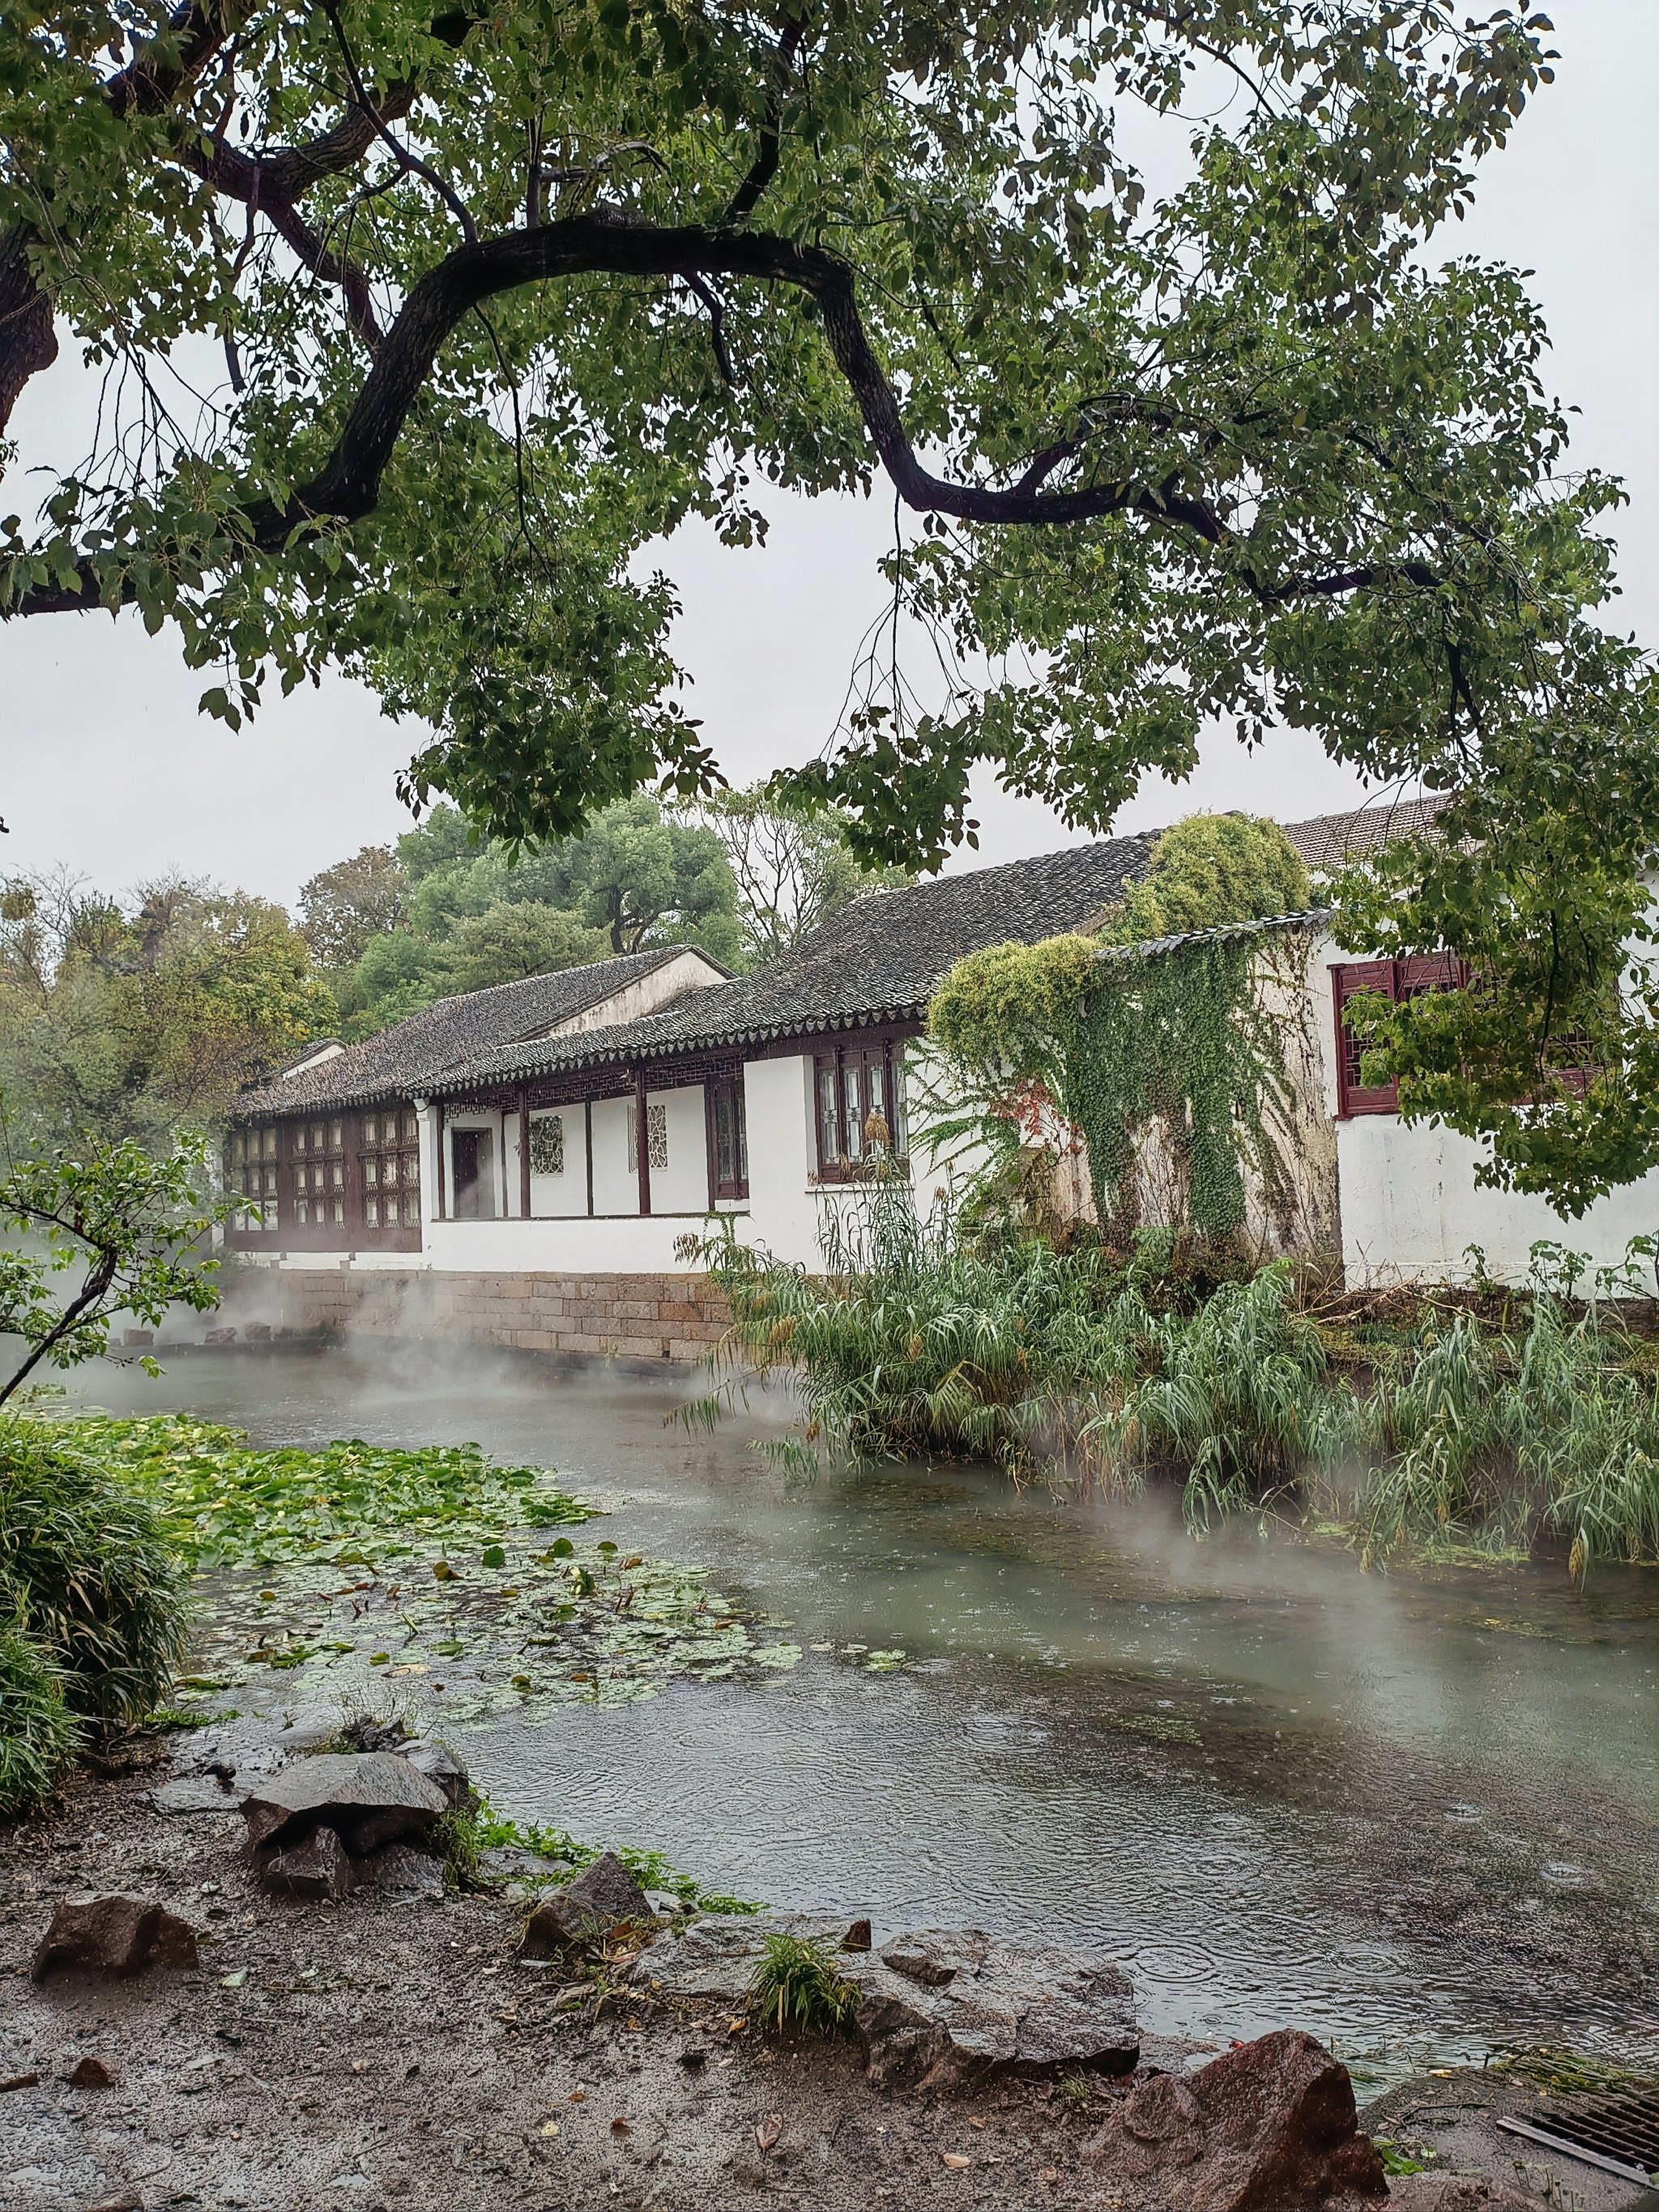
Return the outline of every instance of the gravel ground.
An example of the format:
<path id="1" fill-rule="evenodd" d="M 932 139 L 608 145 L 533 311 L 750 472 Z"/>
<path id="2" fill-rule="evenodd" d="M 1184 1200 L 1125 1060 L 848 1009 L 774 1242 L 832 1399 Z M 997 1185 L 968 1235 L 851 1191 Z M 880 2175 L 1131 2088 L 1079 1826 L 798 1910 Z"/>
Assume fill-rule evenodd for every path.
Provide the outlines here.
<path id="1" fill-rule="evenodd" d="M 614 1996 L 601 2008 L 513 1955 L 521 1911 L 505 1896 L 398 1899 L 362 1891 L 338 1904 L 298 1904 L 265 1897 L 237 1862 L 243 1825 L 233 1808 L 170 1814 L 153 1802 L 163 1766 L 117 1776 L 82 1775 L 51 1820 L 11 1830 L 0 1844 L 0 2197 L 6 2212 L 102 2212 L 191 2204 L 231 2212 L 582 2212 L 607 2205 L 702 2212 L 752 2200 L 830 2212 L 933 2203 L 1011 2211 L 1058 2205 L 1153 2212 L 1160 2199 L 1106 2184 L 1078 2155 L 1105 2111 L 1109 2091 L 1008 2081 L 969 2096 L 928 2100 L 871 2088 L 850 2043 L 773 2044 L 728 2019 Z M 28 1979 L 28 1963 L 58 1896 L 79 1888 L 131 1889 L 155 1897 L 204 1931 L 202 1968 L 116 1983 Z M 1392 2093 L 1375 2130 L 1441 2142 L 1448 2164 L 1516 2179 L 1515 2145 L 1493 2133 L 1474 2094 L 1440 2079 Z M 1586 2185 L 1584 2170 L 1558 2166 L 1554 2203 L 1590 2212 L 1625 2212 L 1637 2193 Z M 1199 2047 L 1147 2039 L 1142 2061 L 1176 2068 Z M 109 2087 L 71 2088 L 66 2078 L 88 2056 L 104 2063 Z M 1532 2188 L 1547 2187 L 1548 2160 L 1528 2154 Z"/>

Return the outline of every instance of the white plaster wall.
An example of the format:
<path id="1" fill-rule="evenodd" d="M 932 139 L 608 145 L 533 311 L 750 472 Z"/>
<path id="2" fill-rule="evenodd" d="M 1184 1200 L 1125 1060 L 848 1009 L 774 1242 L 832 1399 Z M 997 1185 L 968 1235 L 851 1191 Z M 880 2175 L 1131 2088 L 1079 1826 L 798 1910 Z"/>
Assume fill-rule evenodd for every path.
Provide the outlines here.
<path id="1" fill-rule="evenodd" d="M 744 1069 L 750 1187 L 749 1222 L 738 1224 L 736 1233 L 745 1243 L 764 1247 L 781 1261 L 813 1269 L 822 1266 L 818 1239 L 818 1196 L 809 1178 L 816 1155 L 811 1118 L 812 1064 L 809 1057 L 790 1057 L 748 1061 Z"/>
<path id="2" fill-rule="evenodd" d="M 1616 1191 L 1573 1222 L 1555 1212 L 1542 1198 L 1477 1187 L 1474 1176 L 1484 1150 L 1476 1141 L 1443 1127 L 1407 1125 L 1395 1115 L 1358 1115 L 1337 1125 L 1345 1277 L 1350 1289 L 1416 1279 L 1462 1280 L 1471 1272 L 1465 1249 L 1479 1245 L 1491 1274 L 1501 1280 L 1521 1281 L 1528 1274 L 1530 1247 L 1542 1239 L 1589 1255 L 1593 1268 L 1621 1261 L 1631 1237 L 1659 1231 L 1659 1171 Z"/>
<path id="3" fill-rule="evenodd" d="M 440 1221 L 428 1224 L 426 1264 L 435 1268 L 516 1275 L 532 1273 L 597 1275 L 684 1273 L 688 1265 L 675 1255 L 675 1238 L 698 1228 L 696 1221 L 653 1215 L 650 1217 L 467 1222 Z M 402 1255 L 404 1267 L 418 1264 L 410 1255 Z"/>
<path id="4" fill-rule="evenodd" d="M 638 1018 L 664 1007 L 689 991 L 720 984 L 728 979 L 701 951 L 688 947 L 673 958 L 574 1016 L 541 1033 L 550 1036 L 574 1034 Z"/>
<path id="5" fill-rule="evenodd" d="M 560 1176 L 531 1175 L 531 1213 L 544 1218 L 586 1214 L 586 1120 L 580 1102 L 553 1109 L 562 1121 L 564 1168 Z M 544 1111 L 532 1109 L 532 1123 L 544 1118 Z"/>
<path id="6" fill-rule="evenodd" d="M 594 1210 L 599 1215 L 637 1214 L 638 1188 L 635 1167 L 628 1146 L 628 1099 L 619 1097 L 595 1101 L 592 1106 L 592 1139 L 594 1159 Z"/>

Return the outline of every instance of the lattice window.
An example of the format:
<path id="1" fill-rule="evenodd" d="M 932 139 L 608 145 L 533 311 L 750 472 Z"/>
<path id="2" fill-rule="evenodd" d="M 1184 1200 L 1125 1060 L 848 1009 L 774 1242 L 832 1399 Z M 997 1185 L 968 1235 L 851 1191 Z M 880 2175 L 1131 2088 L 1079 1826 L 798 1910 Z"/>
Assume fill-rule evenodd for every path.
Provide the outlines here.
<path id="1" fill-rule="evenodd" d="M 904 1158 L 908 1146 L 903 1096 L 902 1044 L 892 1041 L 851 1042 L 816 1054 L 814 1067 L 819 1176 L 832 1180 L 866 1172 L 877 1153 Z"/>
<path id="2" fill-rule="evenodd" d="M 529 1121 L 529 1152 L 531 1173 L 537 1176 L 562 1176 L 565 1168 L 563 1119 L 562 1115 L 555 1113 L 533 1116 Z"/>
<path id="3" fill-rule="evenodd" d="M 418 1114 L 412 1106 L 398 1106 L 368 1113 L 363 1116 L 361 1160 L 362 1224 L 370 1231 L 419 1226 L 421 1216 Z"/>
<path id="4" fill-rule="evenodd" d="M 647 1100 L 647 1133 L 648 1163 L 652 1172 L 665 1171 L 669 1164 L 666 1107 L 665 1102 Z M 627 1163 L 630 1172 L 637 1168 L 637 1109 L 631 1102 L 627 1112 Z"/>

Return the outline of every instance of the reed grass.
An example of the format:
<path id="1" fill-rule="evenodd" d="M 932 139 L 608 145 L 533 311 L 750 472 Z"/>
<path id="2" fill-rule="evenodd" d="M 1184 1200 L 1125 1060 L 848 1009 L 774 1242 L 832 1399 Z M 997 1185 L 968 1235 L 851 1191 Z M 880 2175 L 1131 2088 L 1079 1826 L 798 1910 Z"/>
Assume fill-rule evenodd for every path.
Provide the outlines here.
<path id="1" fill-rule="evenodd" d="M 62 1674 L 45 1650 L 26 1630 L 20 1617 L 0 1623 L 0 1819 L 14 1820 L 36 1810 L 47 1801 L 74 1759 L 81 1741 L 81 1728 L 67 1706 Z"/>
<path id="2" fill-rule="evenodd" d="M 826 1224 L 827 1276 L 811 1277 L 725 1241 L 708 1255 L 735 1316 L 727 1364 L 788 1365 L 805 1404 L 805 1437 L 861 1457 L 980 1456 L 1019 1474 L 1040 1459 L 1069 1466 L 1086 1481 L 1130 1490 L 1153 1474 L 1179 1479 L 1189 1526 L 1291 1498 L 1346 1522 L 1364 1564 L 1379 1566 L 1410 1552 L 1495 1553 L 1559 1543 L 1575 1575 L 1597 1559 L 1659 1559 L 1659 1377 L 1612 1305 L 1571 1298 L 1541 1258 L 1532 1291 L 1503 1304 L 1500 1319 L 1430 1304 L 1410 1333 L 1369 1347 L 1368 1364 L 1354 1371 L 1351 1331 L 1327 1329 L 1303 1306 L 1289 1261 L 1243 1272 L 1224 1255 L 1199 1267 L 1168 1233 L 1144 1237 L 1127 1255 L 1085 1245 L 1062 1249 L 1039 1235 L 966 1233 L 954 1218 L 919 1224 L 906 1186 L 878 1183 Z M 713 1418 L 708 1399 L 690 1417 Z"/>
<path id="3" fill-rule="evenodd" d="M 187 1645 L 185 1574 L 149 1507 L 89 1458 L 58 1443 L 39 1423 L 15 1419 L 0 1424 L 0 1581 L 27 1631 L 59 1673 L 70 1711 L 102 1725 L 137 1720 L 161 1703 Z"/>
<path id="4" fill-rule="evenodd" d="M 750 1994 L 757 2017 L 767 2028 L 781 2035 L 792 2027 L 799 2032 L 827 2035 L 844 2030 L 858 2002 L 858 1990 L 839 1972 L 830 1945 L 822 1940 L 779 1932 L 769 1936 L 750 1979 Z"/>

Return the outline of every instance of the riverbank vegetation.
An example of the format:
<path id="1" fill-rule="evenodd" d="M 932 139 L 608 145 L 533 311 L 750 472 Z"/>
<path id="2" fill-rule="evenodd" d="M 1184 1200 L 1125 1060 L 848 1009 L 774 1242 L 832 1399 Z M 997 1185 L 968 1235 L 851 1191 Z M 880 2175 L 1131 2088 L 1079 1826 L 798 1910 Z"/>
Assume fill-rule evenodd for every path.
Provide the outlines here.
<path id="1" fill-rule="evenodd" d="M 149 1507 L 72 1441 L 30 1421 L 13 1419 L 0 1425 L 0 1816 L 24 1810 L 46 1796 L 84 1744 L 99 1734 L 140 1718 L 158 1704 L 184 1658 L 189 1632 L 184 1569 Z"/>
<path id="2" fill-rule="evenodd" d="M 1540 1246 L 1525 1290 L 1334 1297 L 1286 1260 L 1255 1267 L 1239 1247 L 1148 1231 L 1115 1250 L 1084 1232 L 1064 1249 L 1038 1234 L 966 1227 L 956 1215 L 919 1224 L 904 1190 L 872 1188 L 861 1201 L 872 1233 L 841 1238 L 842 1268 L 813 1279 L 725 1240 L 708 1256 L 734 1314 L 720 1390 L 693 1412 L 708 1416 L 754 1371 L 787 1364 L 805 1402 L 799 1449 L 823 1443 L 859 1457 L 988 1456 L 1023 1480 L 1046 1468 L 1097 1491 L 1132 1491 L 1155 1479 L 1179 1484 L 1188 1522 L 1201 1529 L 1227 1513 L 1273 1511 L 1346 1536 L 1367 1566 L 1406 1556 L 1495 1556 L 1553 1547 L 1578 1574 L 1596 1560 L 1659 1559 L 1659 1356 L 1633 1275 L 1604 1277 L 1589 1297 L 1574 1296 L 1574 1256 Z"/>

